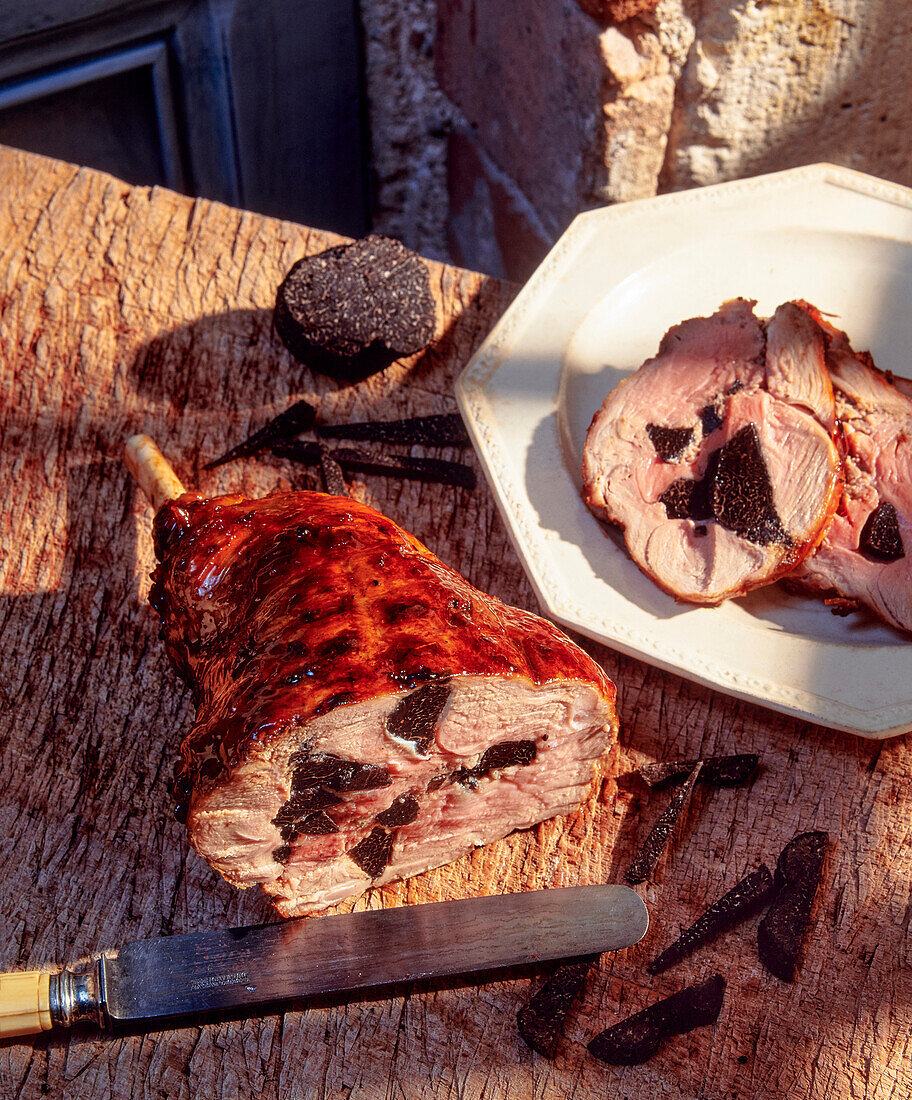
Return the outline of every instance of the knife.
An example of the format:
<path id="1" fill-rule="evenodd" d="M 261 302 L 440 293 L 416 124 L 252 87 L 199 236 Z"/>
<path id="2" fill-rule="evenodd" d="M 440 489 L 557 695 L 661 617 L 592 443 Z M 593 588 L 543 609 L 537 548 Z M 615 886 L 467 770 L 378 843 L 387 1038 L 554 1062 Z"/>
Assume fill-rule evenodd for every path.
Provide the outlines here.
<path id="1" fill-rule="evenodd" d="M 79 966 L 52 973 L 24 972 L 0 975 L 0 1039 L 88 1021 L 104 1027 L 120 1024 L 140 1024 L 164 1018 L 223 1009 L 239 1009 L 290 998 L 302 998 L 574 956 L 618 950 L 636 944 L 648 930 L 647 906 L 634 891 L 616 884 L 551 889 L 442 902 L 135 941 Z"/>

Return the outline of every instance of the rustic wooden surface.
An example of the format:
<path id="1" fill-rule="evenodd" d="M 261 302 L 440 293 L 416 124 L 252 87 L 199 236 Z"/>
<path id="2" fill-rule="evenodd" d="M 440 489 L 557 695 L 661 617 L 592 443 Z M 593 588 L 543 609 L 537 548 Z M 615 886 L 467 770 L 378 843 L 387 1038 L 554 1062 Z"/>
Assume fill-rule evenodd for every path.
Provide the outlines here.
<path id="1" fill-rule="evenodd" d="M 0 151 L 0 690 L 0 967 L 51 967 L 130 939 L 269 920 L 262 896 L 234 892 L 190 851 L 171 813 L 166 781 L 192 706 L 164 656 L 146 596 L 151 565 L 150 512 L 119 461 L 124 437 L 141 427 L 157 438 L 187 484 L 212 492 L 314 486 L 313 475 L 279 463 L 248 461 L 205 474 L 201 464 L 298 396 L 318 400 L 325 419 L 453 411 L 452 379 L 509 301 L 511 288 L 471 273 L 430 265 L 439 306 L 438 341 L 425 356 L 348 390 L 311 376 L 291 360 L 271 335 L 270 308 L 275 286 L 293 261 L 332 242 L 325 234 L 163 191 L 132 188 L 100 174 L 10 151 Z M 509 838 L 451 866 L 371 894 L 360 905 L 391 905 L 513 889 L 616 880 L 664 801 L 623 775 L 643 760 L 742 750 L 761 751 L 764 769 L 751 790 L 699 791 L 673 852 L 643 889 L 653 926 L 640 947 L 607 958 L 572 1017 L 555 1063 L 532 1054 L 517 1037 L 514 1013 L 545 971 L 523 971 L 480 987 L 457 981 L 416 984 L 384 996 L 318 1003 L 249 1019 L 210 1019 L 182 1029 L 111 1036 L 86 1030 L 0 1045 L 0 1094 L 4 1097 L 312 1097 L 561 1098 L 574 1096 L 906 1098 L 910 1091 L 910 779 L 909 739 L 872 743 L 779 717 L 592 646 L 620 687 L 622 741 L 587 803 L 573 816 Z M 799 981 L 786 986 L 758 967 L 754 921 L 665 975 L 649 979 L 643 963 L 739 877 L 776 853 L 798 831 L 826 828 L 833 839 Z M 476 584 L 527 608 L 535 603 L 484 484 L 473 493 L 365 478 L 355 492 L 405 525 Z M 675 1039 L 644 1066 L 611 1070 L 588 1057 L 584 1044 L 597 1029 L 716 969 L 729 979 L 719 1024 Z"/>

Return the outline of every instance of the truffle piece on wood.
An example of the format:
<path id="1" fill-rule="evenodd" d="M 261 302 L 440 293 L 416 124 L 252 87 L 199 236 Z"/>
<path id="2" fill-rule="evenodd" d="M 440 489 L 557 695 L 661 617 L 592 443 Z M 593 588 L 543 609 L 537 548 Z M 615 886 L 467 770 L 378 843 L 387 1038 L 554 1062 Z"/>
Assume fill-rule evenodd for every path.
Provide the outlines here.
<path id="1" fill-rule="evenodd" d="M 609 1065 L 633 1065 L 646 1061 L 656 1053 L 663 1039 L 715 1022 L 721 1010 L 725 989 L 725 982 L 721 975 L 715 974 L 704 982 L 686 988 L 601 1032 L 587 1046 L 593 1056 Z"/>
<path id="2" fill-rule="evenodd" d="M 397 454 L 386 455 L 360 448 L 343 447 L 332 450 L 332 455 L 345 469 L 371 474 L 377 474 L 457 486 L 471 490 L 475 488 L 476 480 L 474 470 L 464 463 L 435 458 L 423 458 Z"/>
<path id="3" fill-rule="evenodd" d="M 341 447 L 327 452 L 344 470 L 450 485 L 470 489 L 476 486 L 475 470 L 463 463 L 434 458 L 423 458 L 397 454 L 385 455 L 359 448 Z M 291 440 L 278 442 L 269 448 L 272 454 L 304 465 L 313 466 L 319 464 L 325 444 L 319 442 Z"/>
<path id="4" fill-rule="evenodd" d="M 770 972 L 783 981 L 793 981 L 801 948 L 809 923 L 812 904 L 820 882 L 828 834 L 822 830 L 800 834 L 787 844 L 778 858 L 775 876 L 777 895 L 758 928 L 758 946 L 760 959 Z"/>
<path id="5" fill-rule="evenodd" d="M 721 933 L 755 914 L 772 895 L 774 887 L 772 875 L 766 865 L 761 865 L 757 870 L 748 875 L 712 905 L 666 949 L 646 967 L 649 974 L 658 974 L 670 968 Z"/>
<path id="6" fill-rule="evenodd" d="M 654 868 L 665 849 L 682 812 L 686 806 L 702 768 L 702 763 L 698 761 L 686 783 L 674 791 L 668 804 L 646 839 L 642 847 L 625 874 L 625 879 L 631 886 L 644 882 Z"/>
<path id="7" fill-rule="evenodd" d="M 420 257 L 392 238 L 374 235 L 303 258 L 292 267 L 278 289 L 274 317 L 276 331 L 292 355 L 309 368 L 346 382 L 356 382 L 390 365 L 394 360 L 423 350 L 433 338 L 436 315 L 428 271 Z"/>
<path id="8" fill-rule="evenodd" d="M 249 456 L 265 449 L 277 441 L 290 439 L 311 428 L 315 422 L 316 412 L 314 406 L 303 400 L 299 400 L 240 443 L 214 460 L 206 464 L 205 469 L 210 470 L 236 459 Z"/>
<path id="9" fill-rule="evenodd" d="M 564 961 L 545 983 L 517 1013 L 519 1034 L 531 1049 L 548 1058 L 554 1057 L 567 1014 L 582 990 L 592 966 L 597 963 L 599 955 L 590 955 Z"/>
<path id="10" fill-rule="evenodd" d="M 759 754 L 750 753 L 706 757 L 701 762 L 700 782 L 716 786 L 738 786 L 748 783 L 754 776 L 759 763 Z M 650 788 L 659 789 L 676 785 L 686 780 L 697 765 L 698 760 L 678 760 L 641 765 L 636 772 Z"/>
<path id="11" fill-rule="evenodd" d="M 370 421 L 345 424 L 321 424 L 316 427 L 316 434 L 323 437 L 373 442 L 382 442 L 405 445 L 444 446 L 467 447 L 470 441 L 460 414 L 434 414 L 389 421 Z"/>

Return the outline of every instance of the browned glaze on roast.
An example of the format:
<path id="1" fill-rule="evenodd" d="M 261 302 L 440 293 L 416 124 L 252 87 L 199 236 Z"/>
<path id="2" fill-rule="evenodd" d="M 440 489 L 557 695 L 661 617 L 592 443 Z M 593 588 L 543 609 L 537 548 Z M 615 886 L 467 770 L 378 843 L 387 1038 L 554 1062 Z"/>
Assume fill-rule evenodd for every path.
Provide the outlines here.
<path id="1" fill-rule="evenodd" d="M 198 707 L 197 721 L 182 748 L 184 773 L 178 791 L 185 799 L 191 787 L 206 788 L 255 749 L 279 737 L 292 721 L 301 724 L 338 706 L 365 701 L 377 695 L 443 682 L 453 675 L 522 676 L 537 685 L 562 679 L 592 680 L 594 664 L 550 623 L 482 594 L 389 519 L 351 499 L 306 491 L 274 494 L 258 501 L 231 495 L 208 500 L 191 493 L 165 504 L 154 518 L 154 541 L 159 561 L 149 599 L 163 620 L 163 637 L 170 656 L 193 689 Z M 446 693 L 429 691 L 401 718 L 400 736 L 413 739 L 419 751 Z M 295 784 L 310 811 L 332 817 L 325 778 L 296 776 Z M 616 694 L 612 682 L 598 669 L 599 689 L 612 701 Z M 378 861 L 379 835 L 366 861 Z M 330 827 L 322 817 L 313 821 L 314 827 Z M 428 601 L 429 590 L 443 597 Z"/>

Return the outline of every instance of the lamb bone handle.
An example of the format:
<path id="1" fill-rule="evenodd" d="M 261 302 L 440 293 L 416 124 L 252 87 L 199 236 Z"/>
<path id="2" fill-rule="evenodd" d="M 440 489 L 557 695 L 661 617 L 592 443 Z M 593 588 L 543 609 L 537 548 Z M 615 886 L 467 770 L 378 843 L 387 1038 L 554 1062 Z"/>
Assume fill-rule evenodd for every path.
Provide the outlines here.
<path id="1" fill-rule="evenodd" d="M 84 966 L 50 973 L 34 971 L 0 974 L 0 1040 L 36 1034 L 56 1026 L 69 1026 L 86 1020 L 102 1027 L 106 1023 L 100 961 L 92 960 Z"/>
<path id="2" fill-rule="evenodd" d="M 151 503 L 156 512 L 166 501 L 177 498 L 185 492 L 185 488 L 153 440 L 145 434 L 138 434 L 129 438 L 125 446 L 124 456 L 126 465 Z"/>

